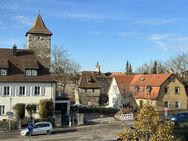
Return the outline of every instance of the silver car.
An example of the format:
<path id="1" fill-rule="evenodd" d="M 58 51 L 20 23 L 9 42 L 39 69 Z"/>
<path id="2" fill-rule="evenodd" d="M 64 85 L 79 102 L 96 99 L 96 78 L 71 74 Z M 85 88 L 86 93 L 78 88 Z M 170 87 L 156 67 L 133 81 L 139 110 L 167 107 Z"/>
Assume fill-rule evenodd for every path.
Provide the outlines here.
<path id="1" fill-rule="evenodd" d="M 31 135 L 44 134 L 51 134 L 51 133 L 53 130 L 52 124 L 49 122 L 38 122 L 33 125 Z M 30 129 L 26 128 L 22 130 L 21 130 L 20 134 L 23 136 L 29 135 L 29 130 Z"/>

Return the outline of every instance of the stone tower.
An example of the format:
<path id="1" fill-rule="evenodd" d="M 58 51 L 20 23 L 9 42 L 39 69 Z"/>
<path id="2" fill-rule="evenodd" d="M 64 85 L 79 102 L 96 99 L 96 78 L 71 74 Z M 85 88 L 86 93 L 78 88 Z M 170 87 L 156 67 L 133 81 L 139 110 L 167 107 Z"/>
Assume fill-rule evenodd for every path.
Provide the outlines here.
<path id="1" fill-rule="evenodd" d="M 47 29 L 43 21 L 41 15 L 40 17 L 40 14 L 38 15 L 33 27 L 27 32 L 25 36 L 27 37 L 27 48 L 33 50 L 35 53 L 46 67 L 49 69 L 50 67 L 51 49 L 51 40 L 52 32 Z"/>

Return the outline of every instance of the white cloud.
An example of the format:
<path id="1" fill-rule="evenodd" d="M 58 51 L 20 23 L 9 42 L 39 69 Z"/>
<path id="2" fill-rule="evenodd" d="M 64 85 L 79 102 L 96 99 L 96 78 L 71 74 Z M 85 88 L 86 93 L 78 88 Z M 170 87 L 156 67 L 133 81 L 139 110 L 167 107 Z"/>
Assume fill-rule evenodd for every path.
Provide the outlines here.
<path id="1" fill-rule="evenodd" d="M 156 44 L 157 44 L 157 46 L 161 48 L 165 51 L 169 51 L 184 52 L 188 52 L 188 36 L 182 36 L 171 34 L 153 34 L 147 37 L 147 39 L 151 41 Z"/>
<path id="2" fill-rule="evenodd" d="M 173 19 L 133 19 L 133 21 L 129 24 L 134 25 L 144 25 L 142 26 L 147 25 L 153 26 L 158 25 L 162 25 L 169 24 L 179 21 L 179 19 L 175 18 L 171 18 Z"/>
<path id="3" fill-rule="evenodd" d="M 17 16 L 12 19 L 15 20 L 20 23 L 24 25 L 31 26 L 33 25 L 33 20 L 30 18 L 23 16 L 19 15 L 21 16 Z"/>

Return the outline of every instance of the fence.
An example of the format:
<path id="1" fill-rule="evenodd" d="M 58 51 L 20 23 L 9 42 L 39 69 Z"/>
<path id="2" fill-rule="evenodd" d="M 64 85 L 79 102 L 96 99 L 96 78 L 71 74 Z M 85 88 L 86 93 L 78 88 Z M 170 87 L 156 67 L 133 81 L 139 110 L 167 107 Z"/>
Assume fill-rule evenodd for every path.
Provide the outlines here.
<path id="1" fill-rule="evenodd" d="M 130 120 L 134 120 L 134 116 L 131 112 L 130 114 L 123 114 L 119 115 L 119 120 L 123 121 Z"/>

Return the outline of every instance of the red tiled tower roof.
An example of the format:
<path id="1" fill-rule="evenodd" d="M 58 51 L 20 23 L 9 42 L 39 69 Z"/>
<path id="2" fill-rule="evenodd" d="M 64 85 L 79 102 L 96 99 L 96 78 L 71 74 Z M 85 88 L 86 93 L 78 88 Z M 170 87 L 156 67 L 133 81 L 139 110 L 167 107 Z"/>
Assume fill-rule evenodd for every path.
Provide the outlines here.
<path id="1" fill-rule="evenodd" d="M 26 34 L 26 37 L 28 33 L 35 34 L 35 33 L 42 34 L 46 34 L 51 36 L 52 34 L 52 32 L 46 28 L 46 27 L 43 21 L 41 15 L 40 17 L 40 13 L 37 17 L 37 18 L 34 25 Z"/>

